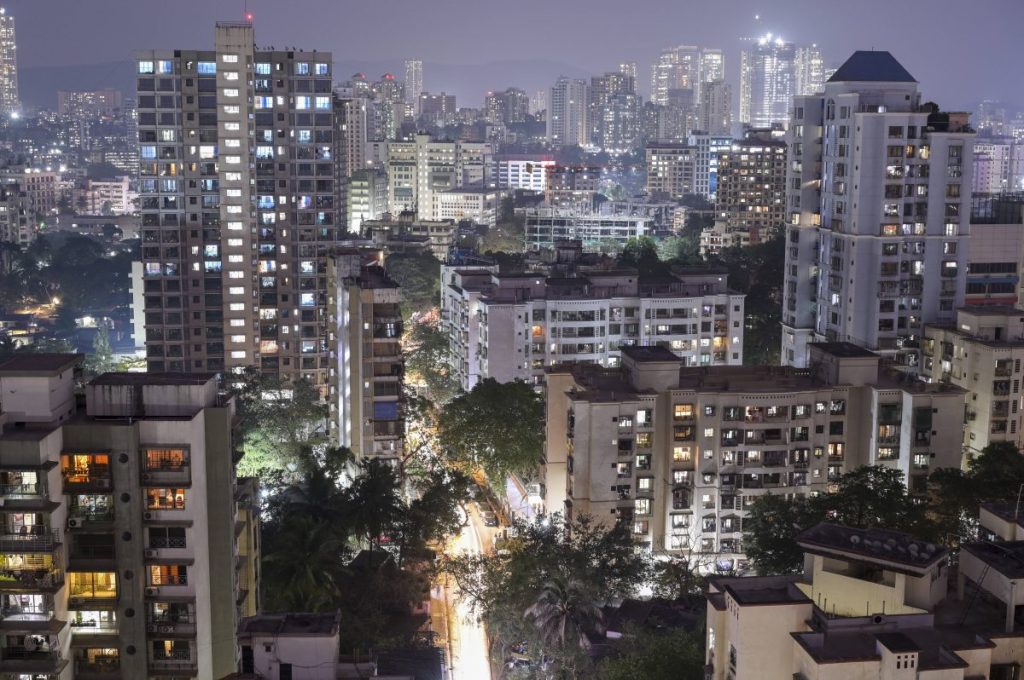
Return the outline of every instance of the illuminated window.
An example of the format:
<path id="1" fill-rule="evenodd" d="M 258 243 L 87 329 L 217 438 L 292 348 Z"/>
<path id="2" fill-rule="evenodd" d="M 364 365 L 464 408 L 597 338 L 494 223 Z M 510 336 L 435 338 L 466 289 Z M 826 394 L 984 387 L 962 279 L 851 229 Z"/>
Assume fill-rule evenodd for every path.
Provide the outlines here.
<path id="1" fill-rule="evenodd" d="M 186 506 L 185 501 L 185 489 L 181 488 L 145 488 L 146 498 L 146 508 L 152 510 L 184 510 Z"/>
<path id="2" fill-rule="evenodd" d="M 694 416 L 694 409 L 693 404 L 676 404 L 674 407 L 674 419 L 679 420 L 692 419 Z"/>
<path id="3" fill-rule="evenodd" d="M 692 459 L 692 455 L 691 448 L 686 446 L 675 446 L 673 449 L 673 462 L 690 462 Z"/>
<path id="4" fill-rule="evenodd" d="M 201 62 L 203 61 L 197 63 L 197 73 L 201 75 L 216 75 L 216 62 Z"/>
<path id="5" fill-rule="evenodd" d="M 220 56 L 223 63 L 238 63 L 238 54 L 224 54 Z"/>
<path id="6" fill-rule="evenodd" d="M 73 597 L 111 599 L 117 597 L 116 586 L 116 574 L 111 572 L 69 572 L 68 576 L 69 580 L 69 595 Z"/>
<path id="7" fill-rule="evenodd" d="M 183 448 L 149 448 L 144 451 L 144 469 L 148 471 L 179 471 L 187 468 L 189 464 L 189 452 Z"/>
<path id="8" fill-rule="evenodd" d="M 187 576 L 187 566 L 183 565 L 151 565 L 148 567 L 149 575 L 149 585 L 155 586 L 168 585 L 187 585 L 188 581 Z"/>

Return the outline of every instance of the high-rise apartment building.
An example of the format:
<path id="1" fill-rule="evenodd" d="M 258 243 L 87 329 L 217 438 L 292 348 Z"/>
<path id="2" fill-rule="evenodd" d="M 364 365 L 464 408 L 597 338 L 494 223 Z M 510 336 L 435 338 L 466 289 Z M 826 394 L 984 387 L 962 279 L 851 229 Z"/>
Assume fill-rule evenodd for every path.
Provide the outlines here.
<path id="1" fill-rule="evenodd" d="M 0 7 L 0 115 L 8 116 L 19 113 L 21 106 L 19 95 L 18 70 L 16 48 L 15 19 L 5 8 Z"/>
<path id="2" fill-rule="evenodd" d="M 525 121 L 527 116 L 530 112 L 530 105 L 529 98 L 526 92 L 517 88 L 510 88 L 499 92 L 488 92 L 485 98 L 485 117 L 491 124 L 510 123 L 520 123 Z"/>
<path id="3" fill-rule="evenodd" d="M 714 136 L 730 135 L 732 131 L 732 86 L 723 80 L 716 80 L 702 83 L 701 98 L 698 109 L 698 128 L 703 132 Z"/>
<path id="4" fill-rule="evenodd" d="M 423 62 L 420 60 L 405 60 L 405 84 L 404 93 L 406 103 L 415 106 L 420 102 L 420 96 L 424 92 L 423 74 Z"/>
<path id="5" fill-rule="evenodd" d="M 249 365 L 288 378 L 306 377 L 326 395 L 329 366 L 325 318 L 326 284 L 320 267 L 327 249 L 337 240 L 335 121 L 333 107 L 330 52 L 257 51 L 251 23 L 219 23 L 214 50 L 147 51 L 137 56 L 142 229 L 148 366 L 153 372 L 232 371 Z"/>
<path id="6" fill-rule="evenodd" d="M 402 456 L 405 430 L 401 407 L 404 364 L 400 343 L 402 333 L 401 296 L 399 287 L 377 262 L 367 262 L 368 252 L 358 250 L 339 250 L 330 259 L 328 278 L 333 283 L 329 302 L 332 321 L 332 350 L 337 362 L 332 373 L 330 405 L 332 430 L 340 444 L 349 448 L 360 459 L 373 458 L 395 460 Z M 368 257 L 378 254 L 373 250 Z"/>
<path id="7" fill-rule="evenodd" d="M 20 180 L 15 176 L 0 176 L 0 242 L 22 245 L 29 245 L 37 236 L 35 215 L 31 202 L 27 195 L 22 189 Z"/>
<path id="8" fill-rule="evenodd" d="M 678 200 L 688 195 L 698 195 L 713 201 L 719 185 L 718 172 L 720 154 L 730 148 L 732 141 L 729 137 L 699 133 L 689 135 L 685 143 L 658 143 L 648 144 L 645 150 L 646 154 L 647 180 L 646 191 L 651 197 Z"/>
<path id="9" fill-rule="evenodd" d="M 696 94 L 700 77 L 701 50 L 696 46 L 678 46 L 663 51 L 652 66 L 651 75 L 651 94 L 650 101 L 656 104 L 665 105 L 669 104 L 669 94 L 671 90 L 685 89 L 692 90 Z"/>
<path id="10" fill-rule="evenodd" d="M 406 85 L 390 73 L 385 73 L 380 80 L 372 84 L 371 89 L 374 101 L 374 105 L 372 110 L 374 121 L 373 127 L 374 139 L 387 140 L 397 139 L 399 130 L 402 124 L 406 119 L 408 113 L 411 117 L 413 107 L 418 100 L 418 95 L 413 105 L 406 102 Z"/>
<path id="11" fill-rule="evenodd" d="M 972 188 L 974 193 L 1004 193 L 1024 191 L 1024 140 L 1018 141 L 1011 137 L 985 138 L 978 137 L 974 143 Z"/>
<path id="12" fill-rule="evenodd" d="M 406 210 L 414 211 L 421 219 L 433 219 L 435 193 L 463 186 L 483 186 L 492 153 L 491 144 L 484 142 L 450 141 L 435 140 L 425 134 L 416 134 L 412 140 L 388 142 L 387 149 L 388 202 L 390 213 L 397 214 Z"/>
<path id="13" fill-rule="evenodd" d="M 625 76 L 630 77 L 636 82 L 638 75 L 638 68 L 636 62 L 623 62 L 619 64 L 618 72 Z"/>
<path id="14" fill-rule="evenodd" d="M 442 323 L 449 340 L 453 373 L 465 390 L 470 390 L 480 380 L 490 378 L 503 382 L 521 379 L 540 386 L 546 368 L 557 363 L 578 362 L 617 367 L 622 351 L 633 345 L 672 348 L 688 366 L 737 365 L 742 363 L 743 314 L 744 296 L 728 289 L 725 272 L 712 269 L 690 269 L 652 281 L 634 271 L 611 271 L 573 267 L 556 275 L 536 271 L 504 276 L 486 267 L 443 266 L 442 271 Z M 558 241 L 556 249 L 570 242 Z"/>
<path id="15" fill-rule="evenodd" d="M 826 79 L 825 74 L 826 70 L 822 50 L 816 44 L 796 48 L 794 65 L 796 74 L 795 95 L 813 95 L 823 91 Z"/>
<path id="16" fill-rule="evenodd" d="M 590 143 L 606 151 L 627 151 L 632 149 L 639 137 L 640 125 L 640 101 L 635 92 L 635 83 L 634 79 L 619 72 L 610 72 L 600 76 L 592 77 L 589 91 L 588 114 Z"/>
<path id="17" fill-rule="evenodd" d="M 770 128 L 774 124 L 783 124 L 789 120 L 792 98 L 797 92 L 796 56 L 797 50 L 795 45 L 768 34 L 743 49 L 741 55 L 739 121 L 755 128 Z"/>
<path id="18" fill-rule="evenodd" d="M 659 554 L 684 555 L 703 570 L 746 570 L 742 542 L 744 521 L 752 503 L 764 494 L 824 494 L 835 477 L 863 465 L 877 465 L 901 471 L 913 493 L 925 493 L 928 474 L 938 468 L 959 468 L 965 390 L 950 385 L 926 384 L 880 367 L 880 356 L 846 343 L 824 343 L 811 346 L 813 370 L 760 366 L 693 367 L 664 347 L 624 347 L 618 370 L 583 364 L 549 366 L 546 378 L 546 512 L 590 515 L 602 522 L 624 522 L 638 540 Z"/>
<path id="19" fill-rule="evenodd" d="M 923 105 L 916 81 L 888 52 L 858 51 L 852 55 L 826 84 L 822 94 L 795 98 L 787 139 L 789 150 L 787 188 L 787 251 L 782 328 L 782 361 L 793 366 L 807 365 L 806 345 L 813 340 L 848 341 L 884 354 L 909 367 L 916 367 L 923 324 L 952 322 L 964 298 L 970 218 L 970 193 L 974 134 L 967 122 L 967 114 L 940 113 L 934 105 Z"/>
<path id="20" fill-rule="evenodd" d="M 568 78 L 561 76 L 550 90 L 547 109 L 547 139 L 553 146 L 586 146 L 589 140 L 587 84 L 585 80 Z"/>
<path id="21" fill-rule="evenodd" d="M 333 105 L 335 120 L 336 147 L 339 176 L 347 179 L 354 173 L 366 167 L 366 147 L 368 139 L 368 121 L 367 117 L 368 99 L 363 97 L 343 97 L 335 95 Z"/>
<path id="22" fill-rule="evenodd" d="M 964 305 L 1003 305 L 1018 306 L 1024 299 L 1021 276 L 1024 271 L 1024 196 L 1012 194 L 1000 194 L 994 195 L 976 194 L 972 197 L 971 218 L 971 229 L 968 246 L 968 263 Z"/>
<path id="23" fill-rule="evenodd" d="M 346 195 L 346 207 L 347 211 L 346 224 L 348 231 L 352 234 L 361 234 L 362 222 L 379 219 L 388 209 L 388 177 L 384 170 L 365 168 L 354 173 L 348 180 Z"/>
<path id="24" fill-rule="evenodd" d="M 108 116 L 122 108 L 122 94 L 120 90 L 110 89 L 88 91 L 58 91 L 58 112 L 62 115 L 74 118 Z"/>
<path id="25" fill-rule="evenodd" d="M 75 369 L 79 355 L 42 355 L 15 357 L 0 364 L 0 390 L 3 398 L 0 485 L 4 523 L 0 551 L 0 616 L 5 633 L 0 644 L 0 673 L 13 678 L 222 678 L 238 669 L 238 650 L 235 635 L 240 615 L 258 610 L 258 531 L 253 522 L 254 485 L 234 478 L 235 443 L 231 437 L 235 403 L 219 394 L 215 374 L 104 374 L 86 385 L 84 409 L 76 406 Z"/>
<path id="26" fill-rule="evenodd" d="M 424 92 L 419 95 L 418 106 L 418 119 L 426 121 L 434 125 L 441 126 L 451 125 L 455 120 L 457 111 L 456 96 L 442 92 L 438 94 Z"/>
<path id="27" fill-rule="evenodd" d="M 748 132 L 743 139 L 734 141 L 729 148 L 718 153 L 717 174 L 716 219 L 721 220 L 727 232 L 745 232 L 749 244 L 757 244 L 784 230 L 786 210 L 786 145 L 784 140 L 764 130 Z"/>
<path id="28" fill-rule="evenodd" d="M 699 60 L 699 69 L 697 95 L 698 102 L 703 102 L 705 95 L 705 89 L 708 84 L 718 81 L 724 81 L 725 77 L 725 59 L 723 50 L 715 48 L 701 48 Z"/>

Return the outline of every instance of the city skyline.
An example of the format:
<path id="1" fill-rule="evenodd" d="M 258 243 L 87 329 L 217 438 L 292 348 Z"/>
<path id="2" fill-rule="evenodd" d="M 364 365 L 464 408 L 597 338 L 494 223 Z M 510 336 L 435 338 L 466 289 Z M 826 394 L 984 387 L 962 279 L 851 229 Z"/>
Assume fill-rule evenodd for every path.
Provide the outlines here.
<path id="1" fill-rule="evenodd" d="M 423 59 L 430 91 L 452 91 L 469 105 L 477 105 L 487 90 L 516 85 L 530 91 L 553 83 L 563 69 L 568 78 L 614 70 L 619 61 L 637 61 L 643 74 L 661 51 L 678 44 L 696 43 L 725 49 L 728 82 L 738 85 L 741 39 L 771 33 L 791 42 L 822 45 L 828 66 L 835 67 L 857 49 L 890 50 L 919 80 L 927 96 L 960 108 L 973 108 L 980 100 L 1023 90 L 1007 83 L 1005 74 L 1016 70 L 986 67 L 987 63 L 1010 64 L 1021 60 L 1011 47 L 1014 14 L 1024 20 L 1024 7 L 1009 0 L 998 0 L 1000 22 L 958 22 L 953 36 L 949 14 L 932 5 L 926 14 L 874 0 L 821 13 L 804 0 L 789 0 L 769 7 L 747 0 L 725 7 L 702 7 L 695 22 L 689 7 L 673 7 L 661 0 L 643 0 L 632 5 L 635 17 L 656 17 L 658 21 L 623 23 L 611 0 L 593 0 L 584 16 L 569 5 L 548 7 L 537 0 L 524 0 L 516 14 L 501 17 L 502 32 L 463 29 L 496 25 L 493 9 L 471 5 L 462 0 L 445 0 L 441 11 L 419 17 L 418 22 L 398 22 L 384 31 L 365 30 L 402 11 L 397 0 L 344 8 L 304 0 L 284 6 L 265 0 L 205 3 L 183 13 L 121 0 L 101 0 L 85 5 L 58 0 L 48 3 L 9 0 L 4 6 L 17 17 L 19 29 L 19 65 L 24 72 L 72 66 L 99 65 L 130 60 L 135 49 L 195 44 L 209 39 L 194 28 L 252 12 L 257 29 L 272 46 L 301 45 L 334 52 L 337 65 L 359 62 L 394 64 L 389 70 L 399 73 L 405 59 Z M 457 67 L 485 67 L 493 82 L 485 88 L 454 74 L 448 83 L 431 67 L 444 71 Z M 957 54 L 954 63 L 947 59 L 944 36 L 962 43 L 986 44 L 989 49 Z M 458 40 L 439 40 L 453 31 L 446 23 L 456 11 L 459 17 Z M 312 27 L 295 19 L 314 10 L 323 16 Z M 523 39 L 528 39 L 530 60 L 500 58 L 522 54 Z M 928 40 L 906 35 L 903 26 L 915 25 Z M 529 61 L 537 73 L 519 75 L 517 69 Z M 62 21 L 53 21 L 54 5 L 60 6 Z M 640 77 L 640 93 L 647 96 L 648 82 Z M 938 4 L 952 10 L 958 7 L 946 0 Z M 99 19 L 117 15 L 117 23 Z M 546 82 L 536 83 L 544 69 Z"/>

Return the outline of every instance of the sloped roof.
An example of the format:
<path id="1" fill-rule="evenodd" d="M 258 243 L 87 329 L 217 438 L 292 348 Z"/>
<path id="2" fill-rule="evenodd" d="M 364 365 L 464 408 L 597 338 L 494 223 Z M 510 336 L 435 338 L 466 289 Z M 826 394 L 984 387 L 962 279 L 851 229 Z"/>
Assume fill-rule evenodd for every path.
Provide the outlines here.
<path id="1" fill-rule="evenodd" d="M 876 51 L 858 50 L 834 73 L 828 82 L 918 82 L 888 51 Z"/>

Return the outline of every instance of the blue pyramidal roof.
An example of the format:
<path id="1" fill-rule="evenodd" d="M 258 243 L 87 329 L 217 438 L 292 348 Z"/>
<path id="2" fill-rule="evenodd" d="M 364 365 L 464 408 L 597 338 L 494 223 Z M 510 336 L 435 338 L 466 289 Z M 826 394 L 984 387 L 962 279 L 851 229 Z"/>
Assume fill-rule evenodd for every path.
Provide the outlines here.
<path id="1" fill-rule="evenodd" d="M 887 51 L 856 51 L 835 73 L 828 82 L 917 82 L 913 76 Z"/>

